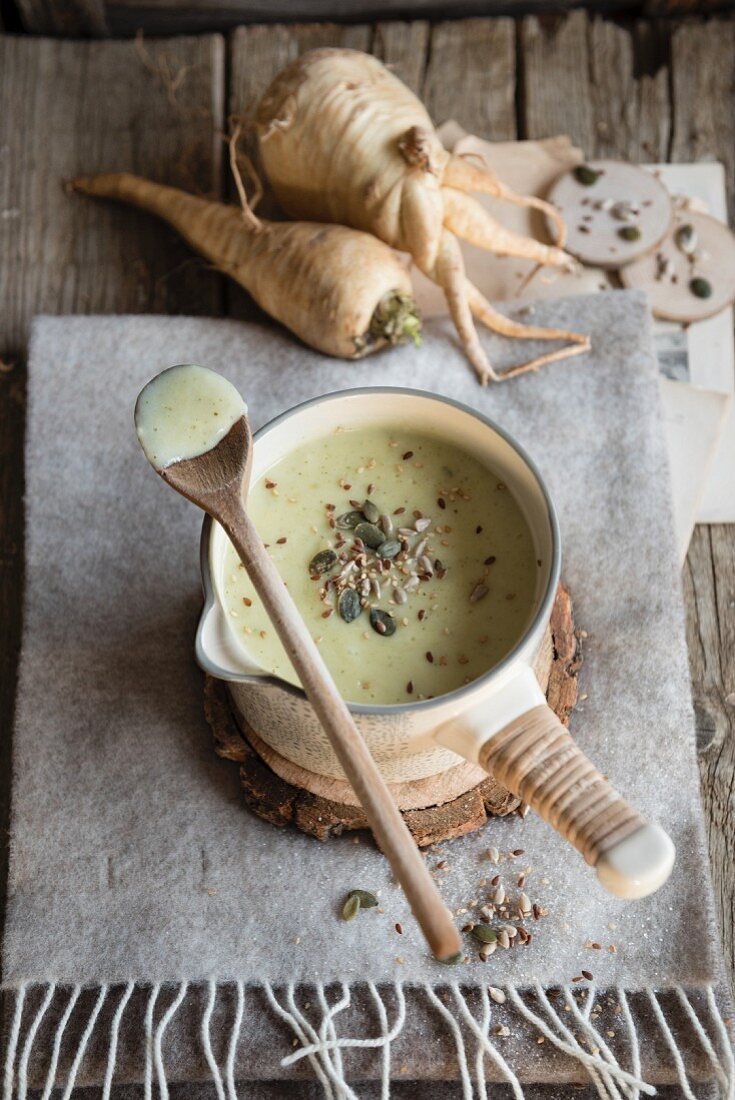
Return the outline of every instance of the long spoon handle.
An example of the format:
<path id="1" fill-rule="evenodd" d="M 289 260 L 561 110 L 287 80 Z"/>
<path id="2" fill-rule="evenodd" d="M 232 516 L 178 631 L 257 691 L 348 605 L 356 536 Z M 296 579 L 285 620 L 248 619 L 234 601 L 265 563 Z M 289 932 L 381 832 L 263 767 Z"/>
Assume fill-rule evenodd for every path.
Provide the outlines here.
<path id="1" fill-rule="evenodd" d="M 364 809 L 378 845 L 388 858 L 435 957 L 445 959 L 457 953 L 461 946 L 460 938 L 431 876 L 368 749 L 339 693 L 311 635 L 253 524 L 238 500 L 229 498 L 217 517 L 237 551 L 269 616 L 358 799 Z"/>

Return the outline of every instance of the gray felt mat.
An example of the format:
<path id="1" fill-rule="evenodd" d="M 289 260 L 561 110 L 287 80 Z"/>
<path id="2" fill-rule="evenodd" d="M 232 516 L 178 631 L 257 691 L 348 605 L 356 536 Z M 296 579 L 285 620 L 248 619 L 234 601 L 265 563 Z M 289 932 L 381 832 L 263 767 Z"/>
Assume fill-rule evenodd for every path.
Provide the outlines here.
<path id="1" fill-rule="evenodd" d="M 31 352 L 27 476 L 27 591 L 14 758 L 11 876 L 4 979 L 19 1033 L 10 1053 L 32 1084 L 45 1081 L 55 1036 L 76 986 L 84 986 L 60 1038 L 57 1080 L 64 1081 L 96 1003 L 100 1009 L 76 1072 L 79 1085 L 102 1080 L 116 1008 L 128 981 L 136 987 L 122 1017 L 114 1080 L 135 1082 L 165 1072 L 171 1081 L 217 1079 L 198 1038 L 212 991 L 211 1056 L 224 1073 L 237 1009 L 237 981 L 243 982 L 243 1021 L 230 1079 L 272 1080 L 284 1074 L 339 1080 L 334 1049 L 327 1047 L 285 1069 L 280 1065 L 302 1023 L 277 1018 L 269 996 L 288 1008 L 288 983 L 310 986 L 294 1001 L 318 1031 L 323 1012 L 319 999 L 329 982 L 351 986 L 352 1005 L 333 1018 L 337 1037 L 378 1035 L 394 1026 L 402 991 L 407 998 L 406 1022 L 393 1044 L 393 1075 L 412 1079 L 456 1077 L 463 1055 L 454 1030 L 460 1020 L 468 1071 L 475 1075 L 475 1045 L 486 1043 L 488 1080 L 510 1080 L 487 1047 L 494 1044 L 525 1082 L 603 1079 L 584 1059 L 606 1058 L 562 996 L 556 1017 L 519 990 L 569 987 L 582 968 L 593 971 L 595 992 L 573 1003 L 593 1005 L 593 1021 L 622 1067 L 632 1068 L 631 1027 L 645 1035 L 642 1072 L 651 1080 L 677 1081 L 671 1043 L 683 1050 L 689 1072 L 706 1078 L 728 1054 L 708 990 L 716 978 L 718 954 L 699 801 L 682 607 L 646 301 L 637 294 L 618 293 L 537 305 L 533 321 L 590 332 L 593 353 L 486 390 L 478 388 L 447 323 L 431 322 L 422 349 L 406 347 L 354 365 L 325 359 L 270 328 L 183 318 L 43 318 L 35 322 Z M 446 902 L 456 910 L 481 896 L 487 846 L 524 849 L 531 897 L 549 909 L 528 949 L 497 952 L 487 965 L 475 957 L 450 973 L 431 960 L 386 865 L 368 839 L 341 838 L 325 845 L 254 819 L 241 805 L 236 767 L 215 758 L 202 714 L 201 679 L 193 664 L 192 639 L 200 602 L 197 549 L 200 515 L 156 481 L 134 439 L 131 417 L 136 392 L 158 368 L 191 360 L 222 370 L 243 390 L 256 425 L 307 396 L 356 385 L 409 385 L 451 395 L 482 410 L 513 432 L 534 456 L 557 501 L 564 545 L 564 577 L 572 591 L 577 622 L 587 633 L 580 703 L 571 720 L 575 737 L 625 794 L 670 831 L 679 851 L 671 882 L 652 899 L 626 904 L 605 894 L 577 855 L 534 816 L 491 822 L 483 831 L 444 846 Z M 337 920 L 338 903 L 356 883 L 380 892 L 385 914 L 367 913 L 354 925 Z M 668 1040 L 647 989 L 688 989 L 711 1042 L 711 1057 L 675 992 L 660 998 L 674 1029 Z M 346 1079 L 369 1080 L 381 1074 L 380 1051 L 344 1050 Z M 483 1021 L 480 989 L 488 982 L 508 988 L 508 1002 Z M 468 988 L 465 1002 L 491 1038 L 477 1040 L 449 981 Z M 499 366 L 528 351 L 493 338 L 487 343 Z M 632 991 L 634 1015 L 626 1026 L 616 988 Z M 552 1040 L 512 1002 L 514 995 L 552 1029 Z M 181 993 L 181 1002 L 159 1037 L 162 1060 L 157 1064 L 156 1028 Z M 375 983 L 387 1011 L 387 1027 L 365 981 Z M 692 935 L 692 911 L 685 898 L 696 898 L 698 935 Z M 491 1035 L 507 1018 L 511 1036 Z M 430 994 L 442 986 L 444 1014 Z M 43 1012 L 49 982 L 59 983 Z"/>

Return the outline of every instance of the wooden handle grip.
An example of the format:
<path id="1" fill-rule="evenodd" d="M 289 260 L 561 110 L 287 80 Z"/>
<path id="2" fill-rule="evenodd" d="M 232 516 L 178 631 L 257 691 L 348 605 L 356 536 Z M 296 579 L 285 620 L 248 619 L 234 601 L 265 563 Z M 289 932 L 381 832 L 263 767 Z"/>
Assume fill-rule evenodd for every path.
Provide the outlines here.
<path id="1" fill-rule="evenodd" d="M 480 751 L 480 763 L 506 788 L 524 800 L 576 848 L 590 865 L 595 866 L 605 854 L 647 824 L 641 814 L 630 806 L 588 759 L 550 708 L 541 704 L 529 710 L 488 740 Z"/>

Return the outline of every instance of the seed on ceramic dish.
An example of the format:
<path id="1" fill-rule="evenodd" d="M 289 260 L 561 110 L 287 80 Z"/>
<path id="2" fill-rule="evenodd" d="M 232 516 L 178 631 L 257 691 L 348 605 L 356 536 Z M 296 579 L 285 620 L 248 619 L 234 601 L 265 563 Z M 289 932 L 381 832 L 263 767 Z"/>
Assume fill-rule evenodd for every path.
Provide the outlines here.
<path id="1" fill-rule="evenodd" d="M 591 186 L 595 184 L 602 174 L 584 163 L 575 167 L 573 171 L 573 175 L 578 182 L 585 186 Z"/>
<path id="2" fill-rule="evenodd" d="M 688 223 L 679 227 L 675 234 L 675 242 L 680 251 L 686 255 L 691 256 L 697 248 L 698 238 L 696 231 L 693 225 Z"/>
<path id="3" fill-rule="evenodd" d="M 470 595 L 470 603 L 474 604 L 478 602 L 488 594 L 489 590 L 484 584 L 479 584 L 475 586 Z"/>
<path id="4" fill-rule="evenodd" d="M 385 539 L 384 533 L 379 527 L 372 523 L 368 522 L 359 522 L 355 528 L 355 537 L 361 541 L 366 546 L 372 549 L 377 549 Z"/>
<path id="5" fill-rule="evenodd" d="M 383 636 L 390 636 L 394 634 L 396 630 L 396 623 L 391 615 L 377 608 L 373 608 L 370 612 L 370 619 L 371 625 L 376 632 Z"/>
<path id="6" fill-rule="evenodd" d="M 376 552 L 379 557 L 386 559 L 395 558 L 397 554 L 401 552 L 401 543 L 397 540 L 393 538 L 388 538 L 380 543 L 376 548 Z"/>
<path id="7" fill-rule="evenodd" d="M 633 242 L 639 240 L 641 237 L 641 231 L 636 225 L 626 225 L 618 230 L 618 236 L 622 239 L 628 242 Z"/>
<path id="8" fill-rule="evenodd" d="M 611 216 L 620 221 L 629 222 L 633 221 L 640 213 L 640 208 L 635 204 L 627 200 L 622 200 L 613 204 L 610 208 L 610 212 Z"/>
<path id="9" fill-rule="evenodd" d="M 339 597 L 338 606 L 338 610 L 341 617 L 346 623 L 352 622 L 360 616 L 362 609 L 360 599 L 357 592 L 351 588 L 345 588 Z"/>
<path id="10" fill-rule="evenodd" d="M 332 549 L 327 549 L 316 554 L 309 564 L 309 570 L 311 575 L 322 575 L 329 571 L 338 561 L 337 555 Z"/>
<path id="11" fill-rule="evenodd" d="M 336 522 L 337 527 L 343 529 L 355 529 L 364 519 L 362 511 L 355 509 L 337 517 Z"/>
<path id="12" fill-rule="evenodd" d="M 367 521 L 372 524 L 376 524 L 379 522 L 381 514 L 377 506 L 370 500 L 366 499 L 362 506 L 362 513 Z"/>
<path id="13" fill-rule="evenodd" d="M 692 293 L 697 297 L 703 299 L 709 298 L 713 292 L 712 286 L 708 280 L 702 277 L 696 277 L 690 281 L 689 287 Z"/>

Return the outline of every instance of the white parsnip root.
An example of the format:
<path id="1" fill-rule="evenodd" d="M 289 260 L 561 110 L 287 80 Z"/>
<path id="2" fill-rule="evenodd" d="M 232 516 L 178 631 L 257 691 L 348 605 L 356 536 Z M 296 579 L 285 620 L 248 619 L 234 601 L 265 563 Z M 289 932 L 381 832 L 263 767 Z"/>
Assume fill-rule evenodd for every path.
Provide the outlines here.
<path id="1" fill-rule="evenodd" d="M 420 270 L 441 287 L 464 348 L 482 384 L 539 368 L 541 364 L 589 350 L 588 337 L 558 329 L 522 325 L 499 315 L 467 280 L 457 237 L 498 254 L 525 258 L 540 264 L 570 269 L 575 263 L 563 249 L 566 229 L 557 211 L 541 199 L 517 195 L 502 184 L 487 166 L 477 165 L 446 152 L 423 105 L 400 80 L 371 55 L 346 49 L 320 49 L 305 54 L 277 76 L 258 106 L 256 118 L 262 162 L 279 203 L 291 216 L 347 225 L 373 234 L 395 249 L 409 253 Z M 473 314 L 488 328 L 513 337 L 566 341 L 568 346 L 498 374 L 491 365 L 474 327 Z M 501 226 L 468 192 L 483 193 L 544 211 L 556 229 L 556 243 L 552 246 L 512 232 Z"/>
<path id="2" fill-rule="evenodd" d="M 243 208 L 211 201 L 125 173 L 76 178 L 70 188 L 83 194 L 125 202 L 152 213 L 174 227 L 193 248 L 246 289 L 265 311 L 290 329 L 308 345 L 331 356 L 356 360 L 382 347 L 409 339 L 419 340 L 421 321 L 412 296 L 411 276 L 394 252 L 375 236 L 339 225 L 310 222 L 271 222 L 257 218 L 249 208 L 242 190 Z"/>

